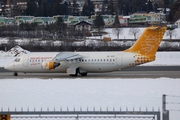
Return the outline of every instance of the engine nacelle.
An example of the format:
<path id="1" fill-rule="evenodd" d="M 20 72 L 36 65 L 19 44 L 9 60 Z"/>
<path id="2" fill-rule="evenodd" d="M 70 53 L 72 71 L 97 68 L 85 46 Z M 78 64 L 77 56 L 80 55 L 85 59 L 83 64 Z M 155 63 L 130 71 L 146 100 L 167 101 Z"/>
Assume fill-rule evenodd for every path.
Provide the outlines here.
<path id="1" fill-rule="evenodd" d="M 49 70 L 50 70 L 54 69 L 60 65 L 61 64 L 56 62 L 50 61 L 48 62 L 43 62 L 41 66 L 42 66 L 42 69 Z"/>

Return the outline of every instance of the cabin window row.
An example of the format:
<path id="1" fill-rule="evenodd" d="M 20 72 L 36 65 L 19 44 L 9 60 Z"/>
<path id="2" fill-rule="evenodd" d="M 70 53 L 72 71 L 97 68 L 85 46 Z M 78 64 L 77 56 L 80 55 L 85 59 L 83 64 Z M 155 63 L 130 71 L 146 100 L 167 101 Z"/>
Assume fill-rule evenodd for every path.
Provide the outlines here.
<path id="1" fill-rule="evenodd" d="M 30 62 L 42 62 L 47 60 L 30 60 Z"/>
<path id="2" fill-rule="evenodd" d="M 68 60 L 68 62 L 74 61 L 79 62 L 114 62 L 116 60 L 114 59 L 80 59 L 76 60 Z M 30 60 L 30 62 L 42 62 L 47 60 Z"/>
<path id="3" fill-rule="evenodd" d="M 68 62 L 72 61 L 83 62 L 114 62 L 116 60 L 114 59 L 80 59 L 76 60 L 68 60 Z"/>

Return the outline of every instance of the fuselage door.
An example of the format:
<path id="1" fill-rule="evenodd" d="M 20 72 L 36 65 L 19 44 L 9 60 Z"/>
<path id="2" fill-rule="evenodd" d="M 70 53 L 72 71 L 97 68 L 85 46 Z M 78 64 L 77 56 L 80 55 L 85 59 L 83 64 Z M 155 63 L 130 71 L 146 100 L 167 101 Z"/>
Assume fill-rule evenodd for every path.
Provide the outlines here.
<path id="1" fill-rule="evenodd" d="M 123 62 L 122 64 L 123 55 L 119 54 L 117 56 L 117 66 L 122 66 Z"/>
<path id="2" fill-rule="evenodd" d="M 24 55 L 23 60 L 23 66 L 26 67 L 28 66 L 28 55 Z"/>

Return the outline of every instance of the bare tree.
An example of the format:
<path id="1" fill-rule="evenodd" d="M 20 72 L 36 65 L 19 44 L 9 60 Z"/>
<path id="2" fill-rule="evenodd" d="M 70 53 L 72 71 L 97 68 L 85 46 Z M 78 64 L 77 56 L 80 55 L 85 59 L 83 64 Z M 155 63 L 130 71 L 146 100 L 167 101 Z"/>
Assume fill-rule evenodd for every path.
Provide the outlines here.
<path id="1" fill-rule="evenodd" d="M 140 29 L 138 28 L 130 28 L 129 33 L 130 34 L 134 36 L 134 39 L 137 39 L 137 35 L 140 31 Z"/>
<path id="2" fill-rule="evenodd" d="M 176 32 L 175 28 L 174 30 L 167 30 L 166 35 L 167 37 L 168 35 L 171 41 L 172 37 L 177 35 Z"/>
<path id="3" fill-rule="evenodd" d="M 117 39 L 119 39 L 119 35 L 122 34 L 123 34 L 123 28 L 115 28 L 112 30 L 113 34 L 117 36 Z"/>

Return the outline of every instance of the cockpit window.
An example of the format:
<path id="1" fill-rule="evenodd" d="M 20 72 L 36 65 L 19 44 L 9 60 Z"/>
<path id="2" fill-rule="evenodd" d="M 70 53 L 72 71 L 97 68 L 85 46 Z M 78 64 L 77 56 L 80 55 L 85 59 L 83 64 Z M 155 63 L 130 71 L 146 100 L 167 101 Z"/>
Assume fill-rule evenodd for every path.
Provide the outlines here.
<path id="1" fill-rule="evenodd" d="M 17 58 L 13 61 L 16 62 L 20 62 L 20 58 Z"/>

